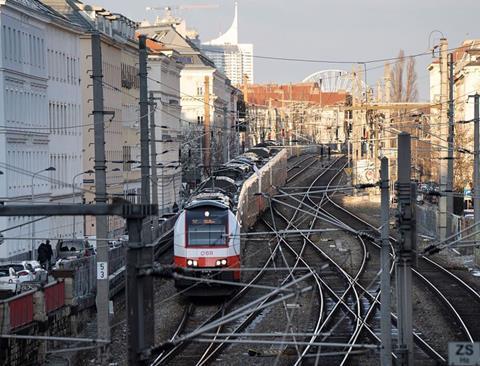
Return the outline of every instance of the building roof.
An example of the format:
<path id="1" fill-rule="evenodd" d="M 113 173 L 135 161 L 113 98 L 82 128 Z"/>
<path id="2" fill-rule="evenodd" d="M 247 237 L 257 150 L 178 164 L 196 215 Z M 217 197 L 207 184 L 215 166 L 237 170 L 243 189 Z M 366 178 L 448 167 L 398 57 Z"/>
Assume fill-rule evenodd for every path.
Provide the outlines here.
<path id="1" fill-rule="evenodd" d="M 95 30 L 95 28 L 91 21 L 88 20 L 80 13 L 82 9 L 78 6 L 84 4 L 79 1 L 71 0 L 42 0 L 43 3 L 49 6 L 59 13 L 61 14 L 71 22 L 84 29 L 84 30 L 91 31 Z"/>
<path id="2" fill-rule="evenodd" d="M 112 38 L 114 34 L 116 34 L 131 41 L 134 41 L 134 29 L 137 23 L 122 15 L 117 13 L 112 13 L 100 6 L 89 5 L 77 0 L 42 0 L 43 3 L 47 5 L 55 11 L 61 14 L 70 22 L 80 27 L 85 31 L 91 31 L 100 30 Z M 100 17 L 108 23 L 108 32 L 104 29 L 99 28 L 98 17 Z M 127 27 L 118 26 L 119 24 L 123 25 L 127 25 Z M 105 23 L 101 23 L 103 28 Z"/>
<path id="3" fill-rule="evenodd" d="M 346 100 L 347 93 L 343 91 L 339 92 L 322 92 L 319 87 L 318 83 L 298 83 L 296 84 L 247 84 L 246 89 L 247 87 L 248 102 L 252 104 L 279 107 L 286 105 L 290 102 L 305 102 L 321 106 L 344 104 Z"/>
<path id="4" fill-rule="evenodd" d="M 40 12 L 47 13 L 50 15 L 59 16 L 61 16 L 60 15 L 48 6 L 37 0 L 9 0 L 6 2 L 16 3 L 26 7 Z"/>
<path id="5" fill-rule="evenodd" d="M 172 49 L 176 51 L 180 54 L 179 60 L 187 66 L 190 65 L 201 65 L 213 68 L 215 68 L 215 65 L 212 60 L 205 56 L 194 43 L 187 38 L 182 37 L 180 33 L 170 24 L 146 26 L 144 26 L 138 29 L 138 32 L 145 34 L 152 39 L 149 44 L 159 42 L 164 46 L 158 46 L 156 47 L 164 47 L 167 49 Z"/>
<path id="6" fill-rule="evenodd" d="M 480 56 L 478 62 L 476 56 L 473 60 L 470 57 L 471 54 L 480 55 L 480 39 L 476 39 L 474 40 L 464 40 L 462 44 L 453 51 L 453 58 L 455 63 L 459 63 L 463 61 L 463 66 L 471 66 L 475 65 L 476 66 L 480 65 Z M 428 67 L 430 68 L 435 64 L 439 64 L 439 58 L 435 58 Z"/>

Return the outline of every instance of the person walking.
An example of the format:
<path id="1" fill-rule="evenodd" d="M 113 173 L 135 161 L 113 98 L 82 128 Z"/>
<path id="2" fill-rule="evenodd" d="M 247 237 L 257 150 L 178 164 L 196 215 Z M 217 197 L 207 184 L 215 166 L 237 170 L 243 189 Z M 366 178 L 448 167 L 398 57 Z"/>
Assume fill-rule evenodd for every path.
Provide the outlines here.
<path id="1" fill-rule="evenodd" d="M 42 242 L 38 248 L 37 251 L 37 259 L 40 264 L 43 268 L 46 268 L 47 260 L 47 248 L 46 244 Z"/>
<path id="2" fill-rule="evenodd" d="M 50 243 L 50 240 L 46 240 L 46 245 L 45 243 L 46 248 L 47 266 L 47 270 L 49 270 L 51 266 L 51 260 L 53 255 L 53 251 L 52 247 Z"/>

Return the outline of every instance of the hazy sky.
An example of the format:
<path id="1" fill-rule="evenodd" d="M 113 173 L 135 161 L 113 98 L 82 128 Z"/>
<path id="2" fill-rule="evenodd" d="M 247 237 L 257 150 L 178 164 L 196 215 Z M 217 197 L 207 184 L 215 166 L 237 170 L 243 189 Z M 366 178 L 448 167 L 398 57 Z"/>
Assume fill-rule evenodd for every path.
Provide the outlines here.
<path id="1" fill-rule="evenodd" d="M 464 39 L 480 37 L 479 17 L 480 11 L 480 0 L 403 0 L 399 1 L 377 0 L 332 0 L 328 1 L 318 0 L 239 0 L 239 42 L 254 43 L 254 54 L 258 55 L 321 60 L 362 61 L 395 57 L 402 47 L 407 55 L 429 51 L 429 35 L 432 30 L 440 30 L 449 39 L 449 48 L 458 46 Z M 158 6 L 194 4 L 217 4 L 220 8 L 184 10 L 177 14 L 187 19 L 187 26 L 197 29 L 203 42 L 215 37 L 230 27 L 233 17 L 233 0 L 167 0 L 163 1 L 147 0 L 126 1 L 110 0 L 85 0 L 85 2 L 103 6 L 113 12 L 119 12 L 134 20 L 153 19 L 163 11 L 145 11 L 146 6 Z M 255 82 L 298 82 L 315 71 L 327 69 L 344 69 L 350 72 L 352 64 L 328 64 L 264 60 L 256 58 L 254 62 Z M 432 58 L 428 55 L 416 58 L 417 64 L 418 83 L 421 99 L 428 98 L 428 75 L 426 68 Z M 367 73 L 368 82 L 371 86 L 384 73 L 380 68 Z M 440 36 L 438 32 L 432 35 L 430 45 L 437 43 Z M 370 64 L 369 68 L 382 64 Z"/>

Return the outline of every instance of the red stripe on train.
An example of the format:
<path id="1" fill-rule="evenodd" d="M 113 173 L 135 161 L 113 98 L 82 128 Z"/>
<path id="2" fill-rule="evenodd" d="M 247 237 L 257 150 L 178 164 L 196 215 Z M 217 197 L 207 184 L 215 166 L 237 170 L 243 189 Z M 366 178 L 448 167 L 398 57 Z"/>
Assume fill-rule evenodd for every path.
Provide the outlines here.
<path id="1" fill-rule="evenodd" d="M 216 267 L 216 260 L 227 259 L 227 267 L 230 268 L 240 269 L 240 256 L 216 257 L 187 257 L 189 258 L 184 257 L 174 256 L 174 264 L 178 266 L 183 268 L 187 267 L 187 259 L 197 260 L 198 264 L 196 268 L 204 268 L 208 267 L 209 268 Z M 238 280 L 240 279 L 240 271 L 234 271 L 234 278 Z"/>

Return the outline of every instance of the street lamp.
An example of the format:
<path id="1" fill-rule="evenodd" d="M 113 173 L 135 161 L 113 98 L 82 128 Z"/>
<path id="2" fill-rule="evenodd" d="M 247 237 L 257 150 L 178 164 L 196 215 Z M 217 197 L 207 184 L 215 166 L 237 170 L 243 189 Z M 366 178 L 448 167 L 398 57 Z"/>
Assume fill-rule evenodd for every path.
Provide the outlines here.
<path id="1" fill-rule="evenodd" d="M 75 204 L 75 182 L 76 178 L 84 174 L 93 174 L 94 172 L 92 169 L 85 171 L 77 174 L 73 176 L 72 183 L 72 203 Z M 72 237 L 75 238 L 76 238 L 76 217 L 77 216 L 73 215 L 73 228 Z"/>
<path id="2" fill-rule="evenodd" d="M 31 183 L 31 199 L 33 205 L 34 203 L 34 180 L 37 175 L 43 172 L 57 171 L 55 167 L 50 166 L 50 167 L 41 170 L 34 173 L 33 172 Z M 35 222 L 32 222 L 31 229 L 32 233 L 31 234 L 32 242 L 31 244 L 32 246 L 30 254 L 30 259 L 34 261 L 35 242 L 34 238 L 35 234 Z"/>

